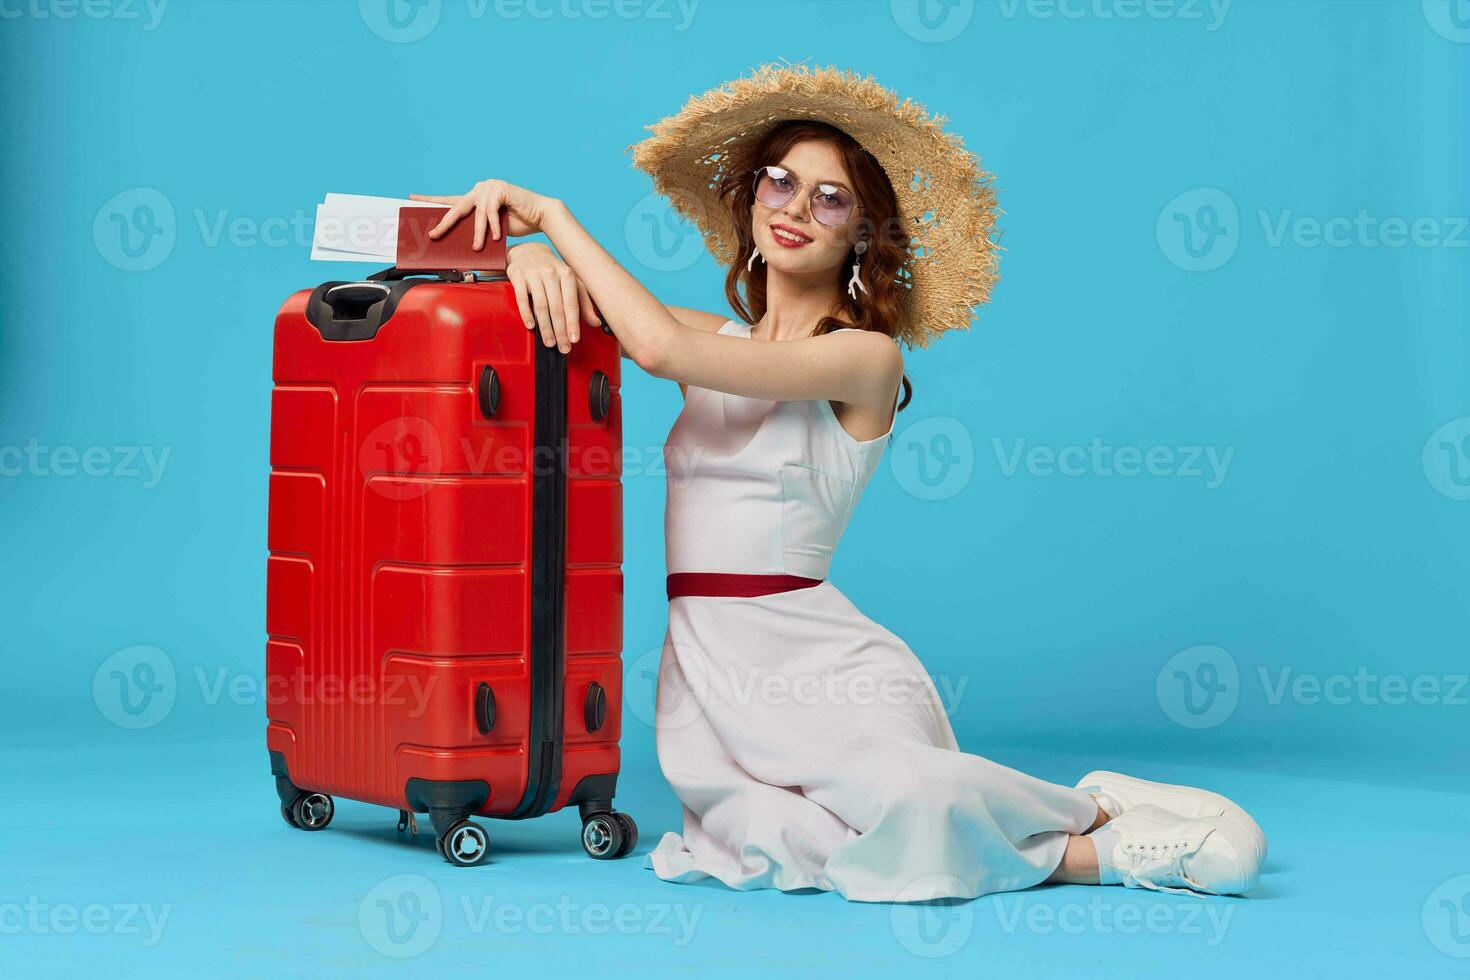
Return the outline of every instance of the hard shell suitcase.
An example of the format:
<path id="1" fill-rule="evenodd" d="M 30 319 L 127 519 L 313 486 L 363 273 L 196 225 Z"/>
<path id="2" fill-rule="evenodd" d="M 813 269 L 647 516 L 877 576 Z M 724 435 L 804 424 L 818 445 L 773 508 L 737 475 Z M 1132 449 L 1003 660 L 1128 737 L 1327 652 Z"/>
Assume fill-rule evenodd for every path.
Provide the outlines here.
<path id="1" fill-rule="evenodd" d="M 595 858 L 621 857 L 636 844 L 636 825 L 612 806 L 619 763 L 622 619 L 619 349 L 610 333 L 588 328 L 567 356 L 546 347 L 522 323 L 504 274 L 441 272 L 425 277 L 391 268 L 363 282 L 331 282 L 290 296 L 276 318 L 271 432 L 267 596 L 267 743 L 284 819 L 295 828 L 319 831 L 331 821 L 334 795 L 399 809 L 401 831 L 429 813 L 441 855 L 456 865 L 476 864 L 487 854 L 487 834 L 471 817 L 528 818 L 577 803 L 583 823 L 583 847 Z"/>

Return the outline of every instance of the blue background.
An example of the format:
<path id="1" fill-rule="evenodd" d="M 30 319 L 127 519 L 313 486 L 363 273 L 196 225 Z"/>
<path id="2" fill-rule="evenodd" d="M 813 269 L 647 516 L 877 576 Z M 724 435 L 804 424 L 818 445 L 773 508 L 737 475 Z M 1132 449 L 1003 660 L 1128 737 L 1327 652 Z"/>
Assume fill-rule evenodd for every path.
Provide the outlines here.
<path id="1" fill-rule="evenodd" d="M 1144 973 L 1105 930 L 996 932 L 995 898 L 925 913 L 974 928 L 945 956 L 915 955 L 889 908 L 661 885 L 634 862 L 589 866 L 569 817 L 491 828 L 496 862 L 465 877 L 420 850 L 392 846 L 391 813 L 345 804 L 328 834 L 290 835 L 278 821 L 262 743 L 263 605 L 271 323 L 281 301 L 295 289 L 369 269 L 308 262 L 310 219 L 323 193 L 454 193 L 494 175 L 558 197 L 665 302 L 721 310 L 720 271 L 629 166 L 625 148 L 690 95 L 777 58 L 852 66 L 943 114 L 996 175 L 1004 230 L 1001 284 L 973 328 L 907 357 L 916 395 L 837 559 L 832 578 L 870 615 L 905 638 L 942 685 L 963 747 L 1066 781 L 1100 761 L 1222 788 L 1252 808 L 1273 838 L 1273 866 L 1207 966 L 1187 929 L 1127 943 L 1205 976 L 1259 956 L 1315 973 L 1323 948 L 1348 949 L 1362 968 L 1406 950 L 1432 973 L 1470 953 L 1470 903 L 1457 912 L 1464 933 L 1435 933 L 1436 885 L 1470 895 L 1464 780 L 1470 758 L 1470 425 L 1466 115 L 1470 3 L 1202 3 L 948 3 L 594 3 L 168 2 L 157 21 L 146 5 L 3 2 L 0 33 L 5 122 L 0 407 L 0 528 L 10 574 L 0 598 L 3 765 L 19 811 L 0 834 L 14 901 L 167 903 L 174 916 L 160 943 L 29 928 L 0 940 L 32 976 L 114 965 L 185 974 L 206 954 L 241 971 L 369 972 L 393 966 L 358 926 L 359 899 L 386 876 L 417 873 L 443 892 L 445 930 L 417 965 L 530 969 L 548 949 L 648 970 L 674 960 L 708 969 L 975 967 Z M 640 816 L 646 850 L 680 815 L 653 759 L 648 658 L 663 636 L 662 473 L 630 463 L 626 484 L 628 701 L 622 805 Z M 685 947 L 653 935 L 467 934 L 458 899 L 489 892 L 526 903 L 561 895 L 701 906 L 701 927 Z M 174 673 L 155 724 L 128 730 L 96 677 L 108 657 L 141 644 Z M 652 461 L 679 407 L 678 390 L 629 368 L 624 383 L 626 445 Z M 1168 474 L 1126 476 L 1090 462 L 1070 476 L 1011 453 L 1090 445 L 1166 452 Z M 1275 688 L 1303 676 L 1346 695 L 1332 702 Z M 1385 674 L 1438 694 L 1383 704 Z M 1086 903 L 1097 893 L 1071 887 L 1032 894 L 1030 903 Z M 1196 446 L 1230 460 L 1223 474 L 1185 468 Z M 1395 244 L 1383 220 L 1419 221 L 1420 241 Z M 1108 889 L 1107 901 L 1148 907 L 1182 901 Z M 94 448 L 92 476 L 48 455 Z M 1345 237 L 1312 239 L 1333 218 Z M 167 462 L 153 480 L 140 452 Z M 34 444 L 50 462 L 17 461 Z"/>

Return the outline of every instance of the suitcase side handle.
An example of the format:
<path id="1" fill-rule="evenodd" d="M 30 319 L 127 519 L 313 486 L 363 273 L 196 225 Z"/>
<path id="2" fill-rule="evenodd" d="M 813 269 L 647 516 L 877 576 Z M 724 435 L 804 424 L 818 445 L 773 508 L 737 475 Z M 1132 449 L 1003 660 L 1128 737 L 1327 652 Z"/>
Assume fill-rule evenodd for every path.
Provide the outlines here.
<path id="1" fill-rule="evenodd" d="M 477 727 L 481 735 L 487 735 L 492 731 L 496 718 L 496 707 L 493 691 L 489 684 L 482 682 L 478 686 L 475 699 L 475 714 Z"/>

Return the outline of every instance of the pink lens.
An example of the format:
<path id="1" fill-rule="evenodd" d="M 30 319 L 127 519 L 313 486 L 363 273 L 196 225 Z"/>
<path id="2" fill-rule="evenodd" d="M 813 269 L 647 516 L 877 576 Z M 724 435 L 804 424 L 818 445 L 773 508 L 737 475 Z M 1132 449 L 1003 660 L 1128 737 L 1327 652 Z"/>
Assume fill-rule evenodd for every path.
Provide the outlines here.
<path id="1" fill-rule="evenodd" d="M 846 223 L 852 214 L 854 202 L 847 191 L 831 185 L 818 185 L 811 200 L 812 217 L 818 222 L 829 227 L 838 227 Z"/>
<path id="2" fill-rule="evenodd" d="M 758 172 L 755 191 L 755 196 L 760 203 L 768 207 L 779 208 L 790 202 L 799 188 L 799 184 L 789 172 L 777 167 L 765 167 Z"/>

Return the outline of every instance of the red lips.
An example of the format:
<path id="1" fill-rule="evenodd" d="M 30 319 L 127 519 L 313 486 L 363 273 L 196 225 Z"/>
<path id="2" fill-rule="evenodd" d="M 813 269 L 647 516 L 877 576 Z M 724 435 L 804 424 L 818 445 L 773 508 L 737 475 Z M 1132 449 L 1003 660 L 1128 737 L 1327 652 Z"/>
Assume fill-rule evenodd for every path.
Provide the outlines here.
<path id="1" fill-rule="evenodd" d="M 795 228 L 785 224 L 777 223 L 769 226 L 774 240 L 783 247 L 793 249 L 800 248 L 813 241 L 811 237 Z M 778 231 L 787 233 L 798 240 L 793 240 L 777 233 Z"/>

